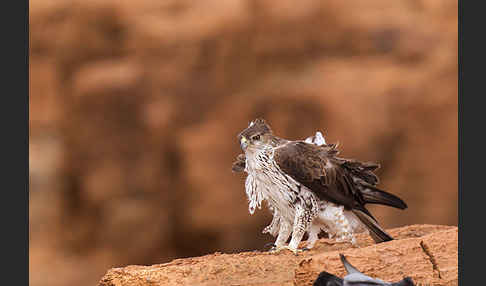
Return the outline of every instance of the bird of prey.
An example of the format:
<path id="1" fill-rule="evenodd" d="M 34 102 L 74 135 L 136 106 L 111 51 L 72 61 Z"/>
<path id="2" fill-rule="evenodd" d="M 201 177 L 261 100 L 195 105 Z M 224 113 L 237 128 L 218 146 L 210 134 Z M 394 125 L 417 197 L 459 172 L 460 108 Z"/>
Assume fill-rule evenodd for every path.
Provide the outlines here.
<path id="1" fill-rule="evenodd" d="M 266 201 L 273 214 L 272 223 L 262 231 L 277 236 L 274 251 L 288 249 L 295 253 L 299 251 L 298 246 L 306 232 L 310 235 L 305 248 L 311 249 L 317 240 L 319 232 L 323 230 L 331 237 L 336 237 L 340 241 L 349 241 L 353 244 L 357 243 L 353 234 L 367 230 L 377 243 L 394 239 L 380 227 L 377 221 L 365 207 L 368 203 L 386 205 L 401 209 L 408 207 L 400 198 L 377 188 L 378 178 L 373 172 L 380 166 L 374 163 L 366 163 L 355 160 L 339 158 L 336 144 L 326 144 L 320 133 L 305 140 L 291 141 L 274 136 L 270 127 L 262 118 L 250 122 L 248 127 L 237 135 L 244 154 L 240 154 L 233 166 L 233 171 L 245 171 L 247 175 L 245 187 L 249 202 L 249 210 L 252 215 L 256 208 L 261 208 L 262 201 Z M 289 245 L 285 244 L 292 233 Z"/>
<path id="2" fill-rule="evenodd" d="M 262 233 L 268 233 L 274 236 L 274 238 L 278 234 L 280 226 L 280 217 L 276 211 L 275 211 L 271 205 L 269 207 L 273 214 L 273 219 L 269 226 L 265 227 Z M 246 163 L 246 159 L 245 154 L 239 154 L 236 159 L 233 163 L 232 170 L 234 172 L 241 172 L 245 170 Z M 306 138 L 303 142 L 314 144 L 320 146 L 325 145 L 326 142 L 321 132 L 317 131 L 315 135 Z M 250 213 L 253 214 L 255 207 L 257 203 L 256 200 L 249 195 L 250 205 Z M 281 139 L 278 141 L 283 144 L 289 141 Z M 308 248 L 313 246 L 314 242 L 308 244 Z M 336 145 L 331 144 L 326 147 L 333 147 Z M 317 233 L 314 239 L 317 240 Z M 328 207 L 332 209 L 331 205 Z M 259 207 L 262 205 L 258 205 Z"/>
<path id="3" fill-rule="evenodd" d="M 394 283 L 386 282 L 382 280 L 370 277 L 365 275 L 359 271 L 353 266 L 348 262 L 344 255 L 340 254 L 341 260 L 348 274 L 342 279 L 336 276 L 325 271 L 321 272 L 316 280 L 314 281 L 313 286 L 373 286 L 371 285 L 380 286 L 414 286 L 413 280 L 409 277 L 406 277 L 402 280 L 398 282 Z"/>

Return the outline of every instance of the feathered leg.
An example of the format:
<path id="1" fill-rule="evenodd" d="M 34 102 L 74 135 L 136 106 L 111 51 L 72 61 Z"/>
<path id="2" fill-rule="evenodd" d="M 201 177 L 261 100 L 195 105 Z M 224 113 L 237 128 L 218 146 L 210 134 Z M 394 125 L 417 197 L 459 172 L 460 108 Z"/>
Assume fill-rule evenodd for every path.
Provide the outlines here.
<path id="1" fill-rule="evenodd" d="M 311 225 L 308 233 L 309 237 L 307 241 L 306 248 L 308 249 L 312 249 L 318 239 L 318 235 L 321 230 L 321 228 L 317 225 Z"/>
<path id="2" fill-rule="evenodd" d="M 271 222 L 270 225 L 269 225 L 263 229 L 262 233 L 268 233 L 275 237 L 276 236 L 278 235 L 280 229 L 281 219 L 281 218 L 277 211 L 272 209 L 273 211 L 273 217 Z"/>
<path id="3" fill-rule="evenodd" d="M 296 213 L 294 223 L 292 235 L 292 238 L 287 248 L 295 253 L 299 252 L 297 250 L 298 246 L 311 223 L 313 218 L 311 217 L 310 212 L 306 211 L 302 207 L 298 206 L 296 209 Z"/>
<path id="4" fill-rule="evenodd" d="M 276 245 L 276 251 L 279 251 L 283 249 L 288 249 L 296 254 L 302 250 L 298 250 L 298 246 L 302 239 L 304 234 L 308 229 L 312 222 L 315 216 L 314 212 L 305 209 L 299 205 L 297 205 L 296 209 L 291 241 L 288 246 L 283 246 L 285 245 L 280 246 Z"/>
<path id="5" fill-rule="evenodd" d="M 280 226 L 279 232 L 277 238 L 275 242 L 275 246 L 277 251 L 284 246 L 285 246 L 286 242 L 288 239 L 290 235 L 291 231 L 291 227 L 289 223 L 284 220 L 282 220 Z"/>

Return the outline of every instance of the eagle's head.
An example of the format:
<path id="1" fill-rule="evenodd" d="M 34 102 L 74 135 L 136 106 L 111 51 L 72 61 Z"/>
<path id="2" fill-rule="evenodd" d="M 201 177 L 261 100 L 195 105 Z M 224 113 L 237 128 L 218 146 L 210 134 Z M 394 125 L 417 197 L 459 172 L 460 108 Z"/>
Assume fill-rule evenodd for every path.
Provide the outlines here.
<path id="1" fill-rule="evenodd" d="M 272 131 L 269 125 L 262 119 L 257 119 L 249 123 L 248 127 L 239 133 L 237 137 L 240 143 L 242 150 L 246 152 L 251 151 L 261 150 L 271 146 L 272 138 L 273 138 Z"/>

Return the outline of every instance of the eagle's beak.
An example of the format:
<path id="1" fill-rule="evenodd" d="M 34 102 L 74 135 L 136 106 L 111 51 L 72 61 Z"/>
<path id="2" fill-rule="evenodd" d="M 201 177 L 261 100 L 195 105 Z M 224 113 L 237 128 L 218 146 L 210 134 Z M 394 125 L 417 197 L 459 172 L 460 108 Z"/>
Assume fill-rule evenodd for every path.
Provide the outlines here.
<path id="1" fill-rule="evenodd" d="M 243 150 L 245 150 L 248 145 L 248 139 L 247 141 L 246 137 L 242 136 L 240 140 L 240 145 Z"/>

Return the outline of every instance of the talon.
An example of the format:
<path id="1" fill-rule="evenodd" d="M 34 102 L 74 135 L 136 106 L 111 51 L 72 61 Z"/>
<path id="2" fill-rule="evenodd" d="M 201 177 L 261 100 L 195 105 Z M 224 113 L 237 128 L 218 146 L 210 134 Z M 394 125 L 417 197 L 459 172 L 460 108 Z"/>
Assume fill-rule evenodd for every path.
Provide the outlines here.
<path id="1" fill-rule="evenodd" d="M 277 253 L 285 249 L 290 251 L 296 255 L 297 257 L 298 253 L 305 251 L 303 250 L 305 249 L 297 249 L 299 248 L 294 249 L 288 246 L 281 246 L 279 247 L 272 247 L 272 250 L 271 248 L 270 252 L 275 253 Z"/>
<path id="2" fill-rule="evenodd" d="M 274 245 L 270 248 L 269 252 L 272 253 L 278 253 L 281 249 Z"/>
<path id="3" fill-rule="evenodd" d="M 304 250 L 305 249 L 301 249 L 295 248 L 297 249 L 286 248 L 289 250 L 293 252 L 295 256 L 298 256 L 298 254 L 303 252 Z"/>
<path id="4" fill-rule="evenodd" d="M 264 245 L 263 248 L 264 250 L 268 248 L 270 246 L 272 247 L 268 250 L 271 251 L 276 248 L 275 244 L 271 243 L 268 243 Z"/>

